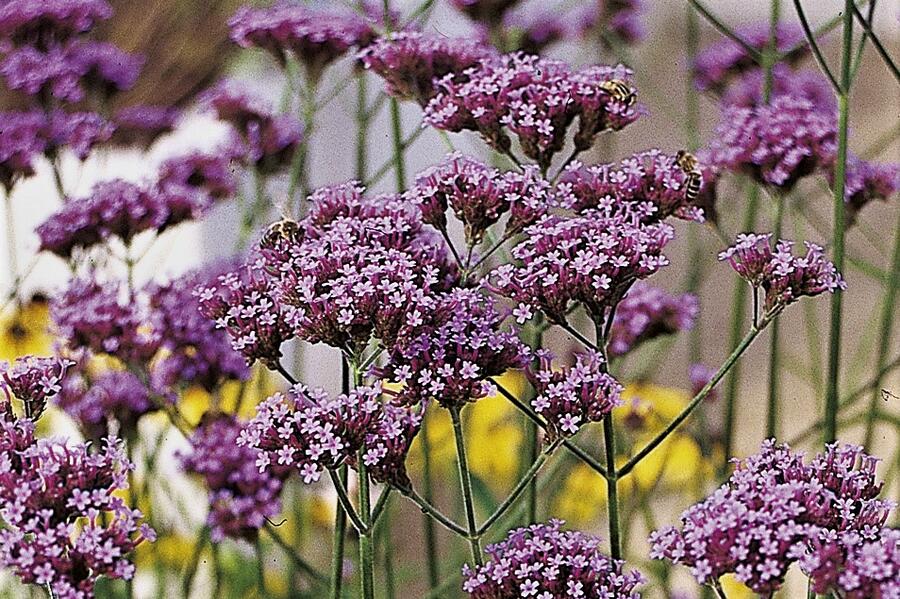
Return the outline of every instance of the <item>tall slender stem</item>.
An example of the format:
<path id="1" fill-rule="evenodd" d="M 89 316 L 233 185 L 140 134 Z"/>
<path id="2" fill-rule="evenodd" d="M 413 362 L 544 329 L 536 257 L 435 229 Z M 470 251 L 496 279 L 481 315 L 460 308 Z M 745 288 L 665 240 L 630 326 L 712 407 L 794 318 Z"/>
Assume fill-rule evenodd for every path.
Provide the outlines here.
<path id="1" fill-rule="evenodd" d="M 300 95 L 302 116 L 304 125 L 303 139 L 293 158 L 289 175 L 287 198 L 288 206 L 292 212 L 295 204 L 295 196 L 299 187 L 301 194 L 297 215 L 303 216 L 303 203 L 309 192 L 309 178 L 308 174 L 311 139 L 314 130 L 316 106 L 317 81 L 308 80 L 306 92 L 301 91 Z"/>
<path id="2" fill-rule="evenodd" d="M 618 488 L 617 490 L 618 478 L 616 473 L 615 456 L 615 434 L 612 413 L 605 415 L 603 422 L 603 427 L 606 464 L 606 469 L 609 474 L 606 484 L 607 490 L 609 530 L 612 559 L 622 559 L 622 554 L 619 523 Z"/>
<path id="3" fill-rule="evenodd" d="M 777 316 L 771 324 L 770 337 L 768 396 L 766 422 L 766 438 L 778 437 L 778 427 L 780 360 L 780 343 L 779 326 L 780 320 Z M 776 194 L 775 198 L 776 206 L 776 214 L 773 233 L 775 239 L 780 239 L 782 233 L 785 203 L 786 199 L 780 194 Z"/>
<path id="4" fill-rule="evenodd" d="M 832 243 L 834 265 L 839 272 L 843 270 L 845 247 L 844 235 L 845 229 L 845 190 L 849 132 L 849 104 L 853 35 L 853 0 L 845 0 L 845 11 L 843 17 L 843 30 L 841 76 L 841 88 L 838 98 L 839 113 L 838 134 L 838 145 L 834 179 L 834 206 L 833 221 L 834 231 Z M 839 290 L 831 296 L 829 356 L 826 389 L 824 442 L 829 443 L 836 441 L 840 364 L 843 292 Z"/>
<path id="5" fill-rule="evenodd" d="M 479 566 L 483 564 L 480 542 L 477 536 L 478 530 L 475 518 L 475 512 L 471 481 L 467 460 L 464 437 L 460 415 L 459 407 L 452 407 L 450 411 L 454 432 L 459 473 L 466 516 L 472 560 Z"/>
<path id="6" fill-rule="evenodd" d="M 893 324 L 896 317 L 895 312 L 896 300 L 900 283 L 900 213 L 898 213 L 898 224 L 895 230 L 895 239 L 889 281 L 883 303 L 876 369 L 875 383 L 867 415 L 863 447 L 868 451 L 874 438 L 876 416 L 881 395 L 881 384 L 884 376 L 883 372 L 887 363 L 893 331 Z"/>
<path id="7" fill-rule="evenodd" d="M 690 68 L 686 82 L 686 108 L 684 122 L 684 129 L 687 146 L 690 151 L 695 151 L 699 146 L 700 111 L 699 106 L 699 95 L 694 82 L 694 63 L 699 50 L 699 25 L 695 7 L 686 5 L 686 35 L 687 57 Z M 688 231 L 688 243 L 691 259 L 689 263 L 686 278 L 686 287 L 688 292 L 696 293 L 700 284 L 701 272 L 701 254 L 702 250 L 698 236 L 698 227 L 690 227 Z M 698 321 L 690 330 L 690 362 L 697 362 L 701 360 L 702 330 Z"/>
<path id="8" fill-rule="evenodd" d="M 340 599 L 342 595 L 343 570 L 345 537 L 347 520 L 340 499 L 336 499 L 335 520 L 333 535 L 331 573 L 331 582 L 329 595 L 330 599 Z M 346 488 L 347 476 L 347 466 L 341 466 L 338 470 L 337 477 L 341 484 Z"/>
<path id="9" fill-rule="evenodd" d="M 423 523 L 425 536 L 426 554 L 429 582 L 429 588 L 434 589 L 439 585 L 440 579 L 435 522 L 428 514 L 423 513 Z M 422 445 L 423 465 L 423 490 L 424 498 L 429 504 L 433 503 L 433 495 L 431 453 L 429 434 L 428 413 L 423 413 L 422 418 L 422 424 L 419 436 Z"/>
<path id="10" fill-rule="evenodd" d="M 359 449 L 357 456 L 358 490 L 358 509 L 360 520 L 365 529 L 359 532 L 360 575 L 362 599 L 374 599 L 374 552 L 372 534 L 369 481 L 364 456 L 364 448 Z M 351 370 L 354 387 L 358 387 L 362 382 L 362 374 L 358 367 L 356 360 L 351 360 Z"/>

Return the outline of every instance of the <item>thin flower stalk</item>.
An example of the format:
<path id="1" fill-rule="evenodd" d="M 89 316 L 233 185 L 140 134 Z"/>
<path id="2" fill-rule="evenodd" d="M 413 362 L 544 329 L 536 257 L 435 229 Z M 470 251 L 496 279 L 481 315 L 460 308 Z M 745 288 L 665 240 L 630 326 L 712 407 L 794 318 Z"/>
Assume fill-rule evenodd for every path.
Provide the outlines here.
<path id="1" fill-rule="evenodd" d="M 460 417 L 460 411 L 458 406 L 452 406 L 450 410 L 454 433 L 459 473 L 467 524 L 468 539 L 473 561 L 480 566 L 483 562 L 480 542 L 478 538 L 478 528 L 476 522 L 475 510 L 471 479 L 465 445 L 465 440 Z"/>

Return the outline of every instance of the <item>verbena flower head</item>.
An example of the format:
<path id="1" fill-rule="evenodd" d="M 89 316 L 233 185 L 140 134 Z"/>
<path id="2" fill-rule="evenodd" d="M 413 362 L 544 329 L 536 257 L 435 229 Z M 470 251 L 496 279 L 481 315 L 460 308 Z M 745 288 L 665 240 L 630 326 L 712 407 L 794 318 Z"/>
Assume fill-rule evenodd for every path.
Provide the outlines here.
<path id="1" fill-rule="evenodd" d="M 729 38 L 723 37 L 699 53 L 693 66 L 694 83 L 699 90 L 720 92 L 724 90 L 732 78 L 747 71 L 760 68 L 741 45 Z M 762 22 L 738 28 L 735 33 L 749 45 L 759 51 L 765 50 L 769 46 L 770 25 Z M 802 28 L 797 23 L 782 23 L 777 27 L 776 44 L 778 52 L 785 52 L 798 46 L 805 38 Z M 793 59 L 802 57 L 805 53 L 805 47 L 801 47 L 797 54 L 788 58 Z"/>
<path id="2" fill-rule="evenodd" d="M 736 107 L 725 107 L 721 119 L 708 149 L 708 156 L 713 164 L 724 169 L 747 174 L 761 183 L 788 191 L 803 177 L 832 164 L 836 156 L 837 124 L 833 113 L 822 110 L 807 99 L 790 96 L 777 96 L 770 104 L 750 108 Z"/>
<path id="3" fill-rule="evenodd" d="M 519 0 L 451 0 L 451 4 L 458 10 L 473 20 L 490 25 L 496 25 L 502 22 L 505 12 L 521 1 Z"/>
<path id="4" fill-rule="evenodd" d="M 281 511 L 280 495 L 284 480 L 289 472 L 288 468 L 260 470 L 256 465 L 256 452 L 253 448 L 237 443 L 243 427 L 232 415 L 207 413 L 190 439 L 191 451 L 180 455 L 182 467 L 187 472 L 201 475 L 208 490 L 210 507 L 207 519 L 213 542 L 222 542 L 226 537 L 254 541 L 266 520 L 276 517 Z"/>
<path id="5" fill-rule="evenodd" d="M 829 82 L 819 71 L 810 69 L 794 70 L 783 62 L 773 66 L 771 97 L 786 96 L 807 99 L 826 114 L 835 114 L 837 106 L 833 90 Z M 765 71 L 755 68 L 745 73 L 727 87 L 722 96 L 722 105 L 753 107 L 763 104 L 765 77 Z"/>
<path id="6" fill-rule="evenodd" d="M 566 207 L 577 211 L 625 203 L 646 222 L 662 220 L 671 216 L 703 223 L 704 215 L 701 206 L 692 203 L 688 190 L 690 173 L 679 165 L 675 155 L 668 155 L 654 149 L 638 153 L 618 163 L 600 164 L 585 166 L 576 161 L 569 165 L 559 179 L 556 189 L 559 202 Z"/>
<path id="7" fill-rule="evenodd" d="M 161 339 L 159 333 L 145 326 L 148 320 L 145 307 L 138 302 L 129 301 L 123 286 L 117 283 L 103 283 L 91 278 L 79 278 L 72 281 L 64 292 L 51 302 L 51 317 L 59 335 L 70 350 L 86 349 L 96 354 L 106 354 L 114 356 L 128 364 L 143 364 L 150 360 L 158 350 Z"/>
<path id="8" fill-rule="evenodd" d="M 533 5 L 529 5 L 505 15 L 503 25 L 506 35 L 511 38 L 515 50 L 528 54 L 539 55 L 543 53 L 546 48 L 569 37 L 571 33 L 571 28 L 566 26 L 567 15 L 559 15 L 556 10 L 549 7 L 537 7 Z M 484 29 L 483 36 L 486 42 L 490 40 L 490 31 Z"/>
<path id="9" fill-rule="evenodd" d="M 639 281 L 632 286 L 617 307 L 610 333 L 608 351 L 611 356 L 622 356 L 642 343 L 663 335 L 668 335 L 691 329 L 699 315 L 699 304 L 696 296 L 690 293 L 674 296 L 661 289 Z"/>
<path id="10" fill-rule="evenodd" d="M 141 416 L 154 410 L 156 406 L 151 400 L 149 390 L 134 373 L 121 370 L 110 370 L 98 373 L 90 373 L 85 369 L 79 368 L 76 372 L 68 376 L 56 401 L 57 405 L 76 422 L 89 438 L 98 439 L 109 434 L 109 423 L 112 418 L 118 423 L 123 434 L 127 435 L 135 432 L 137 423 Z"/>
<path id="11" fill-rule="evenodd" d="M 75 34 L 89 31 L 96 22 L 110 18 L 112 14 L 112 7 L 104 0 L 8 0 L 0 9 L 0 37 L 8 38 L 17 44 L 36 44 L 45 46 L 52 41 L 62 41 Z"/>
<path id="12" fill-rule="evenodd" d="M 289 2 L 281 2 L 270 7 L 260 8 L 245 6 L 238 10 L 228 23 L 231 30 L 231 39 L 243 48 L 256 47 L 268 51 L 282 64 L 286 63 L 288 55 L 292 55 L 306 67 L 307 73 L 312 81 L 318 81 L 325 67 L 345 54 L 352 48 L 365 46 L 376 36 L 364 18 L 349 11 L 326 10 Z"/>
<path id="13" fill-rule="evenodd" d="M 844 196 L 846 204 L 845 209 L 846 217 L 849 223 L 854 223 L 860 211 L 869 203 L 876 200 L 884 201 L 897 193 L 900 188 L 900 164 L 896 163 L 879 164 L 863 160 L 855 156 L 848 157 Z M 834 185 L 834 170 L 832 169 L 827 173 L 832 186 Z"/>
<path id="14" fill-rule="evenodd" d="M 235 163 L 240 161 L 240 153 L 233 145 L 226 145 L 210 152 L 194 151 L 167 159 L 161 164 L 158 175 L 158 185 L 163 188 L 170 185 L 195 187 L 204 191 L 215 199 L 231 197 L 237 192 L 237 182 L 235 176 Z"/>
<path id="15" fill-rule="evenodd" d="M 40 112 L 12 112 L 0 113 L 0 120 L 4 124 L 0 131 L 0 183 L 8 192 L 20 179 L 32 176 L 34 172 L 34 162 L 44 151 L 46 147 L 46 140 L 43 134 L 46 123 L 44 115 Z"/>
<path id="16" fill-rule="evenodd" d="M 552 364 L 552 355 L 547 350 L 539 350 L 537 367 L 525 370 L 537 393 L 530 405 L 547 421 L 547 439 L 550 443 L 560 437 L 572 437 L 582 426 L 592 422 L 599 422 L 617 406 L 621 404 L 620 394 L 624 388 L 615 379 L 607 373 L 604 359 L 599 353 L 591 352 L 575 355 L 575 365 L 555 369 Z"/>
<path id="17" fill-rule="evenodd" d="M 246 380 L 250 374 L 243 356 L 232 348 L 227 333 L 217 328 L 215 323 L 201 314 L 199 301 L 192 291 L 199 285 L 208 284 L 224 271 L 223 264 L 205 271 L 190 272 L 164 285 L 153 285 L 148 288 L 151 325 L 155 331 L 159 331 L 162 339 L 160 346 L 162 351 L 152 364 L 151 381 L 155 390 L 160 393 L 170 393 L 182 385 L 197 385 L 209 392 L 216 390 L 223 383 L 230 380 Z"/>
<path id="18" fill-rule="evenodd" d="M 900 530 L 892 528 L 881 529 L 876 536 L 848 534 L 839 539 L 832 537 L 814 541 L 811 552 L 801 560 L 801 568 L 810 576 L 812 589 L 815 593 L 825 595 L 832 593 L 848 599 L 866 599 L 876 597 L 900 597 Z"/>
<path id="19" fill-rule="evenodd" d="M 644 37 L 644 28 L 641 22 L 641 15 L 644 5 L 643 0 L 600 0 L 591 3 L 577 15 L 577 27 L 582 37 L 588 37 L 592 31 L 600 29 L 602 42 L 607 46 L 611 45 L 607 38 L 612 38 L 615 42 L 628 45 L 638 42 Z"/>
<path id="20" fill-rule="evenodd" d="M 64 258 L 71 256 L 74 248 L 87 248 L 106 241 L 113 237 L 117 237 L 127 244 L 136 234 L 149 230 L 162 230 L 168 223 L 169 212 L 162 196 L 153 190 L 122 180 L 112 180 L 96 184 L 88 197 L 66 204 L 36 229 L 41 241 L 40 250 L 50 251 Z"/>
<path id="21" fill-rule="evenodd" d="M 522 173 L 514 172 L 503 173 L 474 159 L 455 153 L 448 157 L 444 162 L 417 175 L 414 185 L 405 193 L 405 197 L 420 208 L 424 222 L 442 231 L 446 230 L 446 212 L 448 207 L 452 209 L 456 218 L 464 224 L 466 241 L 471 246 L 477 245 L 482 239 L 484 233 L 506 213 L 510 212 L 505 234 L 510 236 L 535 223 L 553 205 L 554 197 L 550 183 L 543 178 L 535 167 L 529 165 Z"/>
<path id="22" fill-rule="evenodd" d="M 376 40 L 359 53 L 359 57 L 365 67 L 371 70 L 386 81 L 388 93 L 402 99 L 413 99 L 424 107 L 437 93 L 437 82 L 448 77 L 454 81 L 465 81 L 469 70 L 485 59 L 495 54 L 488 46 L 463 38 L 448 38 L 444 36 L 411 31 L 400 31 Z"/>
<path id="23" fill-rule="evenodd" d="M 115 127 L 113 141 L 118 144 L 126 146 L 134 145 L 147 149 L 161 136 L 173 131 L 180 117 L 181 113 L 176 107 L 138 104 L 125 107 L 116 112 L 112 120 Z"/>
<path id="24" fill-rule="evenodd" d="M 13 421 L 8 410 L 0 409 L 0 519 L 4 523 L 0 535 L 0 562 L 12 570 L 23 583 L 47 587 L 55 597 L 71 599 L 94 596 L 94 585 L 100 577 L 131 579 L 135 568 L 127 556 L 144 540 L 153 541 L 156 533 L 148 526 L 139 524 L 143 514 L 126 506 L 119 495 L 128 485 L 126 475 L 134 466 L 126 459 L 123 444 L 108 439 L 98 451 L 90 451 L 85 444 L 68 444 L 63 441 L 39 441 L 34 438 L 34 425 L 28 421 Z"/>
<path id="25" fill-rule="evenodd" d="M 24 404 L 26 415 L 33 420 L 37 420 L 44 411 L 47 401 L 53 399 L 62 389 L 63 379 L 67 370 L 73 363 L 69 360 L 57 358 L 40 358 L 32 355 L 17 359 L 11 366 L 0 362 L 0 387 L 4 392 L 8 402 L 13 396 Z"/>
<path id="26" fill-rule="evenodd" d="M 637 570 L 625 571 L 624 561 L 611 559 L 600 551 L 600 538 L 576 531 L 564 531 L 560 519 L 512 530 L 503 541 L 489 546 L 485 550 L 490 559 L 487 563 L 474 569 L 466 565 L 463 569 L 463 589 L 471 599 L 516 599 L 524 597 L 539 599 L 567 599 L 575 597 L 614 597 L 624 599 L 638 599 L 640 594 L 637 588 L 645 580 Z"/>
<path id="27" fill-rule="evenodd" d="M 410 405 L 434 399 L 446 407 L 457 407 L 490 394 L 495 390 L 489 378 L 500 375 L 509 369 L 522 367 L 526 362 L 525 350 L 515 333 L 500 328 L 504 319 L 495 309 L 492 300 L 476 289 L 455 289 L 440 298 L 430 312 L 423 314 L 424 318 L 418 322 L 410 322 L 406 328 L 401 330 L 399 338 L 390 348 L 386 365 L 376 370 L 378 375 L 403 385 L 396 398 L 399 402 Z"/>
<path id="28" fill-rule="evenodd" d="M 473 130 L 480 133 L 487 143 L 499 151 L 508 152 L 511 145 L 509 134 L 517 136 L 525 155 L 535 161 L 543 168 L 548 168 L 554 154 L 563 148 L 568 128 L 578 116 L 579 125 L 574 137 L 575 148 L 582 150 L 590 148 L 597 134 L 607 129 L 618 130 L 635 121 L 641 112 L 634 102 L 634 89 L 631 84 L 632 72 L 625 67 L 594 66 L 575 71 L 564 62 L 520 54 L 508 54 L 493 60 L 484 61 L 469 71 L 465 81 L 455 81 L 451 75 L 444 78 L 438 86 L 439 92 L 429 103 L 425 111 L 425 123 L 439 129 L 451 131 Z M 629 92 L 626 98 L 618 98 L 602 87 L 609 80 L 618 80 Z"/>
<path id="29" fill-rule="evenodd" d="M 222 275 L 214 283 L 199 285 L 194 292 L 198 298 L 201 314 L 215 322 L 216 328 L 224 330 L 230 336 L 232 349 L 244 356 L 248 366 L 258 359 L 269 368 L 274 368 L 281 357 L 281 344 L 293 336 L 292 328 L 288 323 L 284 308 L 274 298 L 275 289 L 265 274 L 261 260 L 255 259 L 235 270 Z"/>
<path id="30" fill-rule="evenodd" d="M 47 154 L 51 156 L 56 155 L 64 148 L 71 150 L 79 160 L 85 160 L 96 146 L 104 143 L 110 139 L 114 131 L 114 126 L 98 114 L 91 112 L 65 112 L 61 110 L 51 112 L 45 134 L 47 138 Z"/>
<path id="31" fill-rule="evenodd" d="M 618 302 L 634 281 L 650 276 L 669 262 L 661 252 L 674 235 L 672 227 L 665 223 L 644 224 L 624 205 L 584 211 L 575 217 L 548 216 L 525 230 L 525 239 L 512 250 L 513 257 L 520 263 L 501 265 L 492 274 L 492 288 L 518 303 L 513 313 L 520 324 L 531 318 L 534 309 L 541 309 L 553 322 L 564 322 L 569 307 L 574 303 L 581 303 L 595 321 L 602 322 L 608 308 Z"/>
<path id="32" fill-rule="evenodd" d="M 82 42 L 71 46 L 69 50 L 72 62 L 79 72 L 84 87 L 89 90 L 93 90 L 105 97 L 109 97 L 120 91 L 131 89 L 137 81 L 145 61 L 143 56 L 132 54 L 125 52 L 113 44 L 104 42 Z"/>
<path id="33" fill-rule="evenodd" d="M 874 460 L 853 446 L 831 446 L 808 465 L 804 463 L 802 454 L 768 439 L 759 453 L 740 462 L 728 482 L 702 502 L 688 509 L 682 516 L 682 529 L 668 527 L 655 532 L 651 535 L 652 557 L 688 566 L 699 583 L 708 584 L 725 574 L 732 573 L 755 592 L 766 595 L 780 588 L 789 567 L 808 553 L 811 541 L 824 535 L 843 537 L 882 527 L 892 504 L 875 498 L 881 487 L 874 482 Z"/>
<path id="34" fill-rule="evenodd" d="M 826 259 L 822 247 L 810 242 L 805 242 L 806 252 L 804 256 L 794 256 L 792 252 L 793 241 L 778 240 L 774 252 L 771 247 L 771 234 L 759 235 L 751 233 L 739 235 L 735 244 L 719 254 L 719 260 L 727 260 L 739 275 L 750 283 L 755 289 L 761 288 L 765 295 L 764 307 L 766 312 L 778 311 L 803 296 L 815 296 L 826 291 L 832 293 L 846 288 L 846 284 L 831 262 Z"/>
<path id="35" fill-rule="evenodd" d="M 346 395 L 342 394 L 331 399 L 322 389 L 311 390 L 302 385 L 294 385 L 286 394 L 277 393 L 258 406 L 255 418 L 249 422 L 240 436 L 239 442 L 258 451 L 256 463 L 261 471 L 276 468 L 289 468 L 298 470 L 305 484 L 317 481 L 325 469 L 334 469 L 343 464 L 356 465 L 356 455 L 360 450 L 373 479 L 391 483 L 403 489 L 411 487 L 403 462 L 413 436 L 417 433 L 421 417 L 407 409 L 381 403 L 381 387 L 358 387 Z"/>
<path id="36" fill-rule="evenodd" d="M 310 198 L 312 207 L 306 219 L 297 228 L 297 235 L 264 237 L 261 247 L 266 269 L 292 329 L 298 336 L 312 343 L 324 343 L 358 356 L 373 336 L 389 347 L 401 326 L 421 319 L 433 303 L 431 296 L 455 278 L 442 247 L 423 229 L 417 209 L 397 196 L 366 197 L 356 182 L 319 189 Z"/>

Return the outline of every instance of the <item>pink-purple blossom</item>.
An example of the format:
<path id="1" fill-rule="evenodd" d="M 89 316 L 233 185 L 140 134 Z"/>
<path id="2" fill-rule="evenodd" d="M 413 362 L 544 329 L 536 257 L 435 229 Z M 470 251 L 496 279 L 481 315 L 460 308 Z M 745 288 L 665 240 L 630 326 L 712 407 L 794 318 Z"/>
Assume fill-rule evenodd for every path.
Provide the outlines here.
<path id="1" fill-rule="evenodd" d="M 608 351 L 611 356 L 622 356 L 642 343 L 664 335 L 669 335 L 682 331 L 691 329 L 699 315 L 699 304 L 695 295 L 687 293 L 678 296 L 672 295 L 661 289 L 639 281 L 632 286 L 617 307 L 610 332 L 608 343 Z"/>
<path id="2" fill-rule="evenodd" d="M 0 7 L 0 37 L 8 38 L 18 44 L 39 43 L 45 44 L 51 41 L 62 41 L 75 34 L 87 32 L 99 21 L 106 20 L 112 16 L 112 7 L 104 0 L 9 0 Z"/>
<path id="3" fill-rule="evenodd" d="M 463 569 L 463 589 L 471 599 L 567 599 L 575 597 L 614 597 L 620 599 L 638 599 L 641 593 L 636 589 L 645 580 L 637 570 L 626 571 L 624 561 L 612 559 L 600 551 L 600 538 L 576 531 L 564 531 L 560 519 L 511 530 L 503 541 L 489 546 L 485 550 L 490 559 L 484 565 L 473 568 L 467 565 Z"/>
<path id="4" fill-rule="evenodd" d="M 837 107 L 834 92 L 829 82 L 819 71 L 810 69 L 794 70 L 787 64 L 779 63 L 773 66 L 771 97 L 788 96 L 806 99 L 827 114 L 835 114 Z M 765 77 L 765 72 L 759 68 L 746 72 L 726 88 L 722 96 L 722 105 L 751 107 L 763 104 Z"/>
<path id="5" fill-rule="evenodd" d="M 0 113 L 0 119 L 4 124 L 0 131 L 0 182 L 7 192 L 20 180 L 34 175 L 34 162 L 46 150 L 46 138 L 44 134 L 46 122 L 43 113 L 35 112 L 12 112 Z"/>
<path id="6" fill-rule="evenodd" d="M 73 419 L 88 438 L 99 439 L 110 434 L 109 425 L 113 418 L 123 435 L 135 434 L 138 419 L 157 408 L 152 400 L 147 386 L 133 373 L 123 370 L 109 370 L 96 373 L 89 368 L 79 365 L 74 372 L 67 376 L 61 392 L 55 402 L 67 415 Z"/>
<path id="7" fill-rule="evenodd" d="M 472 20 L 486 24 L 496 26 L 502 21 L 506 12 L 522 0 L 450 0 L 453 6 Z"/>
<path id="8" fill-rule="evenodd" d="M 46 358 L 31 356 L 26 356 L 16 360 L 12 365 L 0 362 L 0 387 L 6 396 L 6 401 L 10 402 L 13 397 L 22 402 L 27 417 L 33 420 L 37 420 L 43 412 L 47 403 L 60 393 L 67 370 L 73 363 L 69 360 L 58 358 Z"/>
<path id="9" fill-rule="evenodd" d="M 122 108 L 115 113 L 112 119 L 115 129 L 113 141 L 118 144 L 126 146 L 134 145 L 144 148 L 148 148 L 161 136 L 173 131 L 182 113 L 176 108 L 167 106 L 137 104 Z"/>
<path id="10" fill-rule="evenodd" d="M 876 163 L 863 160 L 855 156 L 848 157 L 844 192 L 846 216 L 849 223 L 854 223 L 860 211 L 871 202 L 878 200 L 883 201 L 888 199 L 900 190 L 900 163 Z M 834 172 L 832 168 L 827 174 L 833 186 L 834 184 Z"/>

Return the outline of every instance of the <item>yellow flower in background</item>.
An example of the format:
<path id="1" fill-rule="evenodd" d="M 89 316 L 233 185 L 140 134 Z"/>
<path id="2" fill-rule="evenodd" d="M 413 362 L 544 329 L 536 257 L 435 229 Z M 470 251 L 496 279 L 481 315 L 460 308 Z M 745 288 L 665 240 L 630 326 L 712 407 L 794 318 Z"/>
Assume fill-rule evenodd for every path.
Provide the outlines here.
<path id="1" fill-rule="evenodd" d="M 729 574 L 721 577 L 720 582 L 723 590 L 729 599 L 751 599 L 756 596 L 749 588 L 739 581 L 732 575 Z"/>
<path id="2" fill-rule="evenodd" d="M 0 360 L 11 361 L 18 357 L 26 355 L 50 355 L 52 348 L 52 340 L 48 330 L 49 324 L 49 306 L 46 298 L 36 296 L 24 304 L 7 310 L 0 318 Z"/>
<path id="3" fill-rule="evenodd" d="M 600 516 L 606 501 L 606 480 L 599 474 L 585 464 L 578 462 L 567 476 L 554 500 L 553 515 L 565 520 L 570 526 L 576 527 L 591 522 L 595 522 Z"/>
<path id="4" fill-rule="evenodd" d="M 269 371 L 261 366 L 253 369 L 250 379 L 246 382 L 234 381 L 229 381 L 224 384 L 219 391 L 220 409 L 227 413 L 234 413 L 237 408 L 236 416 L 242 420 L 251 419 L 255 414 L 256 406 L 262 401 L 276 392 L 278 388 Z M 213 395 L 199 387 L 190 387 L 184 391 L 179 403 L 179 408 L 189 423 L 196 427 L 202 416 L 214 406 Z"/>
<path id="5" fill-rule="evenodd" d="M 149 569 L 155 566 L 163 566 L 168 568 L 179 569 L 183 567 L 187 558 L 195 552 L 195 544 L 199 540 L 195 534 L 190 537 L 175 533 L 160 535 L 154 543 L 141 543 L 135 550 L 135 564 L 139 570 L 146 568 Z"/>

